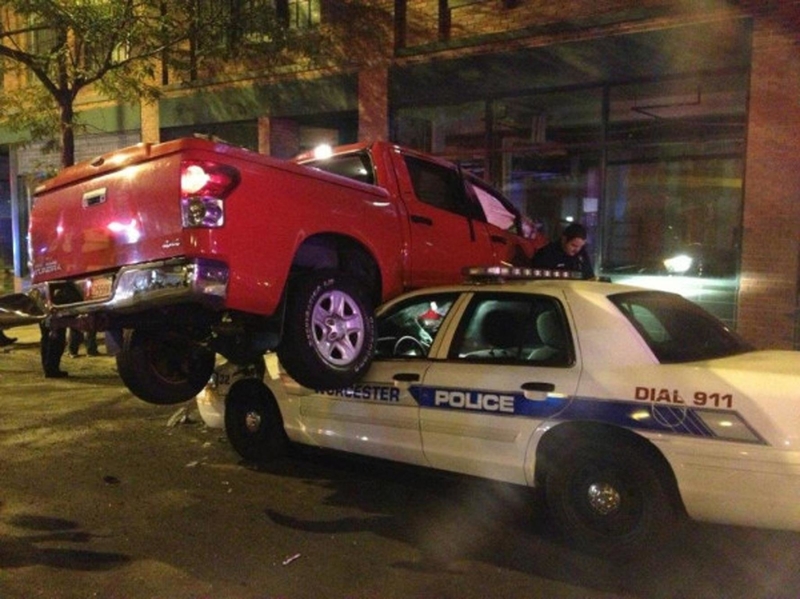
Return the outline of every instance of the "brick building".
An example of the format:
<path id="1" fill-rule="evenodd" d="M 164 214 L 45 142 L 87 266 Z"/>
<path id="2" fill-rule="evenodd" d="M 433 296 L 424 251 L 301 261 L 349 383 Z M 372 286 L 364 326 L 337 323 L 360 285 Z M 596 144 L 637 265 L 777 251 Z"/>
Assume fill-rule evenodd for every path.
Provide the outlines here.
<path id="1" fill-rule="evenodd" d="M 391 36 L 367 58 L 334 72 L 300 71 L 277 79 L 246 72 L 235 78 L 196 73 L 190 82 L 173 77 L 157 103 L 131 107 L 111 104 L 104 98 L 87 98 L 79 108 L 95 133 L 78 138 L 77 153 L 79 160 L 135 142 L 164 140 L 201 132 L 285 158 L 322 142 L 342 143 L 379 137 L 454 159 L 496 184 L 551 236 L 572 219 L 589 226 L 591 247 L 599 273 L 615 280 L 678 291 L 712 311 L 760 347 L 800 348 L 800 157 L 792 145 L 800 126 L 800 2 L 693 0 L 676 1 L 410 0 L 376 0 L 392 17 Z M 0 221 L 0 242 L 15 246 L 17 286 L 24 280 L 24 231 L 30 174 L 58 162 L 0 129 Z M 289 1 L 312 27 L 327 17 L 330 0 Z"/>

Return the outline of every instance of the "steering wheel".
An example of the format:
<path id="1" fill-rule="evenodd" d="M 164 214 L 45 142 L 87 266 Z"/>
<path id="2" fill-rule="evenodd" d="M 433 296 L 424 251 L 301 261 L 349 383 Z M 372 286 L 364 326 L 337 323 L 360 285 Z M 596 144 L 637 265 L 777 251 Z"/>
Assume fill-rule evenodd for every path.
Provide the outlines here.
<path id="1" fill-rule="evenodd" d="M 398 339 L 394 345 L 393 354 L 395 356 L 423 356 L 427 355 L 427 349 L 421 341 L 412 336 L 403 336 Z"/>

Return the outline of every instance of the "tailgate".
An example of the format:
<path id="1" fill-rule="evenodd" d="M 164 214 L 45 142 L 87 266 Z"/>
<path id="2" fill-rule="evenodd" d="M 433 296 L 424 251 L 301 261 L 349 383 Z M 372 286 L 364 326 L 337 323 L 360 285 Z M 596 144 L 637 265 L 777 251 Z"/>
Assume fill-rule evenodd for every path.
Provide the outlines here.
<path id="1" fill-rule="evenodd" d="M 183 255 L 180 204 L 180 163 L 184 144 L 171 142 L 157 145 L 141 144 L 66 169 L 36 190 L 30 222 L 30 239 L 33 283 L 116 269 L 122 266 Z"/>

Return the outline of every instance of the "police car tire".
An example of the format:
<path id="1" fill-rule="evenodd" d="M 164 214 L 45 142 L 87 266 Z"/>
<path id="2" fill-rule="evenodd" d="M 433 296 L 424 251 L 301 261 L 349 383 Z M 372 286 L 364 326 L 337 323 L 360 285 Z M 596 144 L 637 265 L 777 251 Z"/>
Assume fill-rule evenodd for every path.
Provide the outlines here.
<path id="1" fill-rule="evenodd" d="M 548 509 L 558 528 L 570 543 L 580 548 L 594 553 L 613 554 L 625 554 L 662 541 L 675 522 L 676 515 L 666 487 L 657 470 L 648 458 L 635 448 L 622 444 L 582 443 L 563 453 L 549 469 L 545 481 L 545 496 Z M 590 498 L 592 490 L 602 492 L 599 497 L 595 496 L 594 506 Z M 604 491 L 617 498 L 604 502 Z"/>
<path id="2" fill-rule="evenodd" d="M 170 405 L 184 402 L 194 398 L 208 382 L 215 365 L 215 352 L 196 345 L 185 339 L 138 329 L 124 331 L 122 347 L 116 357 L 117 370 L 123 382 L 134 395 L 148 403 L 160 405 Z"/>
<path id="3" fill-rule="evenodd" d="M 285 310 L 283 335 L 277 353 L 283 367 L 297 382 L 306 387 L 316 389 L 339 389 L 350 386 L 360 378 L 370 366 L 375 350 L 374 315 L 367 290 L 352 277 L 340 272 L 324 271 L 306 276 L 291 284 Z M 333 351 L 326 355 L 326 351 L 335 345 L 327 343 L 319 322 L 315 322 L 315 315 L 328 310 L 329 303 L 332 296 L 343 306 L 344 316 L 359 325 L 353 335 L 354 355 L 345 360 Z"/>
<path id="4" fill-rule="evenodd" d="M 284 429 L 282 417 L 273 394 L 261 380 L 249 378 L 240 380 L 233 384 L 226 399 L 224 421 L 227 438 L 236 452 L 246 460 L 256 462 L 265 462 L 282 456 L 287 453 L 289 442 Z"/>

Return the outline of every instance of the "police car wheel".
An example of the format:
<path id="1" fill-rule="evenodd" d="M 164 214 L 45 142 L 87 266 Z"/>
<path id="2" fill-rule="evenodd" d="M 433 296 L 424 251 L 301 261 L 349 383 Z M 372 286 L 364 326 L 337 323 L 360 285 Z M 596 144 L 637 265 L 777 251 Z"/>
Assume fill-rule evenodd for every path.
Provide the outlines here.
<path id="1" fill-rule="evenodd" d="M 149 403 L 161 405 L 171 405 L 187 401 L 194 398 L 208 382 L 215 365 L 215 353 L 178 335 L 134 329 L 124 331 L 122 347 L 116 357 L 117 370 L 123 382 L 134 395 Z"/>
<path id="2" fill-rule="evenodd" d="M 291 285 L 285 311 L 283 336 L 277 351 L 279 359 L 287 372 L 303 386 L 316 389 L 339 389 L 353 384 L 368 369 L 373 357 L 375 345 L 373 311 L 367 290 L 352 277 L 338 272 L 318 272 L 300 279 Z"/>
<path id="3" fill-rule="evenodd" d="M 243 379 L 233 384 L 226 399 L 225 408 L 225 429 L 229 441 L 237 453 L 246 460 L 257 462 L 264 462 L 285 455 L 288 448 L 288 439 L 284 431 L 282 418 L 275 399 L 268 387 L 262 381 L 255 379 Z"/>
<path id="4" fill-rule="evenodd" d="M 661 541 L 675 520 L 675 512 L 664 484 L 650 460 L 632 447 L 595 443 L 583 443 L 564 452 L 550 468 L 545 479 L 545 495 L 548 508 L 558 528 L 571 543 L 583 549 L 597 553 L 624 553 Z"/>

